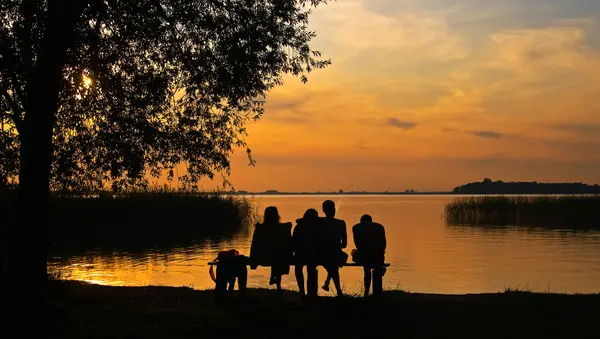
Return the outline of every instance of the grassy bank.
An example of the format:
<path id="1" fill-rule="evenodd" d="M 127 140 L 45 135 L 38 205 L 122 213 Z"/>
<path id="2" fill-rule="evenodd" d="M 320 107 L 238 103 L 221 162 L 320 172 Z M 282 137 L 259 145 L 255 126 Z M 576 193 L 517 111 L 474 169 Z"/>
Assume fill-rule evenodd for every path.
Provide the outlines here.
<path id="1" fill-rule="evenodd" d="M 114 246 L 156 244 L 162 242 L 175 242 L 188 241 L 198 238 L 231 236 L 251 222 L 255 214 L 255 209 L 250 199 L 239 196 L 227 196 L 204 193 L 196 193 L 157 191 L 148 191 L 117 195 L 105 194 L 97 194 L 93 196 L 73 195 L 53 195 L 50 201 L 48 239 L 51 246 L 61 248 L 97 246 Z M 14 199 L 5 198 L 1 213 L 11 222 L 15 221 L 15 216 L 11 208 L 14 204 Z"/>
<path id="2" fill-rule="evenodd" d="M 445 206 L 445 216 L 447 224 L 456 225 L 496 225 L 501 226 L 508 225 L 583 229 L 593 229 L 600 228 L 600 196 L 478 196 L 467 198 L 463 197 L 454 199 Z"/>
<path id="3" fill-rule="evenodd" d="M 187 338 L 209 337 L 214 338 L 368 338 L 579 338 L 591 338 L 598 334 L 596 321 L 600 315 L 600 295 L 563 295 L 516 292 L 474 295 L 431 295 L 407 293 L 396 291 L 386 292 L 379 303 L 358 298 L 323 298 L 310 302 L 302 302 L 295 292 L 285 292 L 282 300 L 277 300 L 272 290 L 250 290 L 246 301 L 238 303 L 231 302 L 223 306 L 214 304 L 212 291 L 199 291 L 186 288 L 160 287 L 106 287 L 73 282 L 54 282 L 48 288 L 49 302 L 46 333 L 64 338 Z"/>

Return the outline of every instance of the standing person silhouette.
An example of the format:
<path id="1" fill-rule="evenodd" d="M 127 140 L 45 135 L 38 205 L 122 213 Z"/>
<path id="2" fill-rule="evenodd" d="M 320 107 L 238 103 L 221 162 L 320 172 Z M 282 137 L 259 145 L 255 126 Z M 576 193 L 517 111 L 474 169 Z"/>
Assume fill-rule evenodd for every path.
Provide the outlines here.
<path id="1" fill-rule="evenodd" d="M 304 214 L 303 218 L 297 220 L 297 224 L 293 231 L 293 241 L 295 270 L 295 274 L 299 290 L 303 298 L 307 295 L 310 297 L 316 297 L 318 290 L 318 273 L 317 269 L 318 259 L 318 242 L 319 236 L 318 231 L 319 221 L 318 212 L 314 209 L 309 209 Z M 305 287 L 303 268 L 305 265 L 307 268 L 307 273 L 306 290 Z"/>
<path id="2" fill-rule="evenodd" d="M 338 296 L 342 296 L 341 284 L 339 272 L 339 267 L 346 263 L 348 256 L 341 250 L 347 247 L 347 234 L 345 221 L 335 218 L 336 210 L 335 203 L 331 200 L 327 200 L 322 203 L 322 207 L 325 217 L 320 219 L 320 258 L 323 265 L 327 271 L 327 279 L 322 287 L 325 291 L 329 291 L 329 284 L 332 279 Z"/>
<path id="3" fill-rule="evenodd" d="M 370 215 L 365 214 L 361 218 L 359 224 L 354 225 L 352 230 L 356 249 L 353 253 L 353 260 L 358 264 L 362 265 L 364 269 L 364 285 L 365 287 L 364 296 L 368 297 L 371 284 L 371 280 L 373 280 L 373 297 L 379 297 L 382 293 L 382 278 L 385 273 L 384 260 L 385 262 L 386 239 L 384 227 L 378 223 L 374 223 Z"/>
<path id="4" fill-rule="evenodd" d="M 271 274 L 269 284 L 276 284 L 278 293 L 282 293 L 281 280 L 282 276 L 290 273 L 290 266 L 293 256 L 293 250 L 291 233 L 292 223 L 281 223 L 277 207 L 271 206 L 265 209 L 263 222 L 256 225 L 253 235 L 250 254 L 250 261 L 253 268 L 259 265 L 264 266 L 271 266 Z"/>

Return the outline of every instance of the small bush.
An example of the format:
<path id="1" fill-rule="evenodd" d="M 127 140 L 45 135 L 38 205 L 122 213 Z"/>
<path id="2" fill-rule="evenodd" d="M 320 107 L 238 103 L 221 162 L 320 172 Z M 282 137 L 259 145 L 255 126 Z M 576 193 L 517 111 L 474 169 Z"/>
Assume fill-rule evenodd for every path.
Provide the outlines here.
<path id="1" fill-rule="evenodd" d="M 148 191 L 115 195 L 108 193 L 97 193 L 93 195 L 51 195 L 49 206 L 47 236 L 51 248 L 62 249 L 85 247 L 138 246 L 142 248 L 166 243 L 181 244 L 213 238 L 230 237 L 252 223 L 255 217 L 255 208 L 249 199 L 241 196 L 231 196 L 208 193 L 188 192 Z M 1 209 L 4 216 L 9 216 L 7 222 L 15 222 L 14 199 L 5 197 Z"/>

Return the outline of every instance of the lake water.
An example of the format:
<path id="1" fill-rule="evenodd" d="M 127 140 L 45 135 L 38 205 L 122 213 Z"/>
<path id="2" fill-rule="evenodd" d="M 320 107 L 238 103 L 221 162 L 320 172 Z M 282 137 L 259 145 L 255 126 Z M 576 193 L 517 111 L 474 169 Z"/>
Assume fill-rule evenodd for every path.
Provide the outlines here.
<path id="1" fill-rule="evenodd" d="M 315 208 L 320 211 L 321 202 L 326 199 L 335 200 L 338 210 L 337 217 L 345 220 L 348 226 L 348 252 L 354 247 L 351 228 L 365 212 L 372 215 L 375 221 L 385 225 L 388 246 L 385 260 L 392 264 L 384 278 L 384 288 L 399 288 L 413 292 L 459 294 L 503 291 L 507 287 L 544 291 L 575 293 L 600 293 L 600 232 L 499 227 L 450 226 L 445 224 L 442 213 L 446 202 L 455 197 L 449 196 L 388 195 L 384 196 L 367 195 L 301 196 L 267 196 L 253 197 L 260 210 L 271 205 L 277 206 L 284 221 L 292 221 L 300 217 L 307 208 Z M 199 241 L 195 245 L 177 249 L 149 251 L 143 253 L 103 252 L 53 258 L 49 264 L 53 268 L 62 271 L 64 277 L 109 285 L 145 285 L 190 286 L 197 289 L 213 288 L 214 284 L 210 278 L 207 262 L 215 258 L 219 251 L 234 248 L 248 255 L 252 229 L 245 229 L 233 237 L 219 241 Z M 342 285 L 347 293 L 362 293 L 362 269 L 357 267 L 341 268 Z M 268 287 L 269 267 L 249 271 L 249 287 Z M 293 273 L 283 278 L 284 288 L 297 290 Z M 319 269 L 320 286 L 325 277 L 325 270 Z M 333 295 L 321 290 L 319 295 Z"/>

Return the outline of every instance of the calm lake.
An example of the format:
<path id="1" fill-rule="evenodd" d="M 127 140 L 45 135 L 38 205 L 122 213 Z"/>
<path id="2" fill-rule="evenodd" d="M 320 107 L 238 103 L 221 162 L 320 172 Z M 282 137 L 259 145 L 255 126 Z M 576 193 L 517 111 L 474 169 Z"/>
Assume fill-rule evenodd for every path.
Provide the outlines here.
<path id="1" fill-rule="evenodd" d="M 386 195 L 282 196 L 267 195 L 253 198 L 261 212 L 269 205 L 277 206 L 284 222 L 299 219 L 307 208 L 316 208 L 321 215 L 321 202 L 326 199 L 335 200 L 338 210 L 337 217 L 345 220 L 348 226 L 349 244 L 347 252 L 354 248 L 351 229 L 363 213 L 371 214 L 374 220 L 385 226 L 388 246 L 385 260 L 392 264 L 384 278 L 384 287 L 391 289 L 402 289 L 413 292 L 459 294 L 503 291 L 507 287 L 544 291 L 576 293 L 600 293 L 600 231 L 586 231 L 535 229 L 504 227 L 448 226 L 443 218 L 444 203 L 455 197 L 451 196 Z M 248 255 L 252 233 L 252 228 L 242 231 L 234 237 L 220 240 L 199 240 L 192 246 L 167 250 L 161 249 L 133 253 L 119 252 L 89 252 L 84 255 L 72 255 L 53 258 L 49 263 L 50 267 L 60 270 L 65 278 L 74 279 L 109 285 L 148 285 L 187 286 L 199 289 L 213 288 L 214 284 L 210 278 L 207 262 L 215 258 L 219 251 L 234 248 Z M 362 293 L 362 269 L 354 266 L 341 269 L 342 284 L 347 293 Z M 268 285 L 269 267 L 249 271 L 249 287 L 272 287 Z M 284 288 L 297 290 L 293 274 L 283 278 Z M 325 278 L 325 270 L 319 269 L 319 286 Z M 321 290 L 319 295 L 334 295 Z"/>

